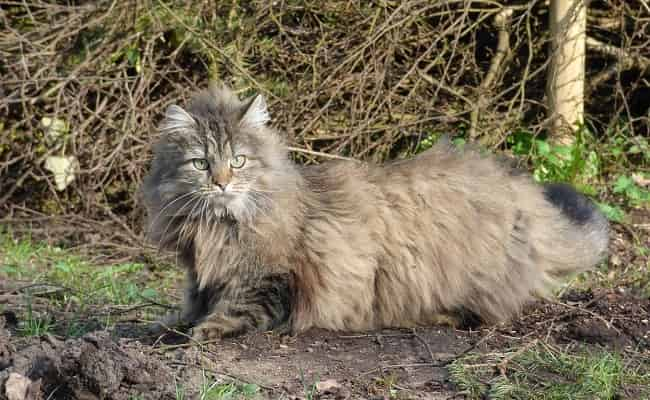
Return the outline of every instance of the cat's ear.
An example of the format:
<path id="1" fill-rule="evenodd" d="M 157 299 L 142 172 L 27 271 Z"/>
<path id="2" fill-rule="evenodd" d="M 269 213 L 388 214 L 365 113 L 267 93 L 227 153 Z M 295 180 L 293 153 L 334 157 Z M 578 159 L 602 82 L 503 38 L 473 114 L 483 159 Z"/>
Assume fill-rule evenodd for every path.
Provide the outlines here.
<path id="1" fill-rule="evenodd" d="M 270 121 L 270 116 L 265 99 L 262 95 L 258 94 L 249 101 L 244 108 L 239 124 L 243 126 L 254 128 L 263 126 Z"/>
<path id="2" fill-rule="evenodd" d="M 165 131 L 169 131 L 183 129 L 188 129 L 194 127 L 196 123 L 193 117 L 182 108 L 176 105 L 172 105 L 167 108 L 165 114 L 165 118 L 161 126 L 161 130 Z"/>

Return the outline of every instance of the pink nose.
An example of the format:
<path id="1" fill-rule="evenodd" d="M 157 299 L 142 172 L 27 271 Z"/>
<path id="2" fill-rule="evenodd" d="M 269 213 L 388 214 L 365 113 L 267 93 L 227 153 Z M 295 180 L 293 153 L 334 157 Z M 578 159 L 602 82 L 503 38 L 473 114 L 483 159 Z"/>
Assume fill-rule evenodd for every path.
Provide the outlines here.
<path id="1" fill-rule="evenodd" d="M 215 172 L 212 177 L 213 183 L 217 186 L 224 192 L 226 188 L 230 182 L 232 177 L 232 173 L 229 168 L 223 168 Z"/>

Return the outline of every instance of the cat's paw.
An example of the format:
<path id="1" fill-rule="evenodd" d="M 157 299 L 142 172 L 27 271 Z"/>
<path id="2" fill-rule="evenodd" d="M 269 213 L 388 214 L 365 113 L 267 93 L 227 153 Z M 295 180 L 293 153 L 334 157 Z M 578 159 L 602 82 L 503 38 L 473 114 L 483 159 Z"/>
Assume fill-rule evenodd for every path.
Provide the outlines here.
<path id="1" fill-rule="evenodd" d="M 215 326 L 211 326 L 211 324 L 201 324 L 201 325 L 194 327 L 192 331 L 192 341 L 199 343 L 205 343 L 203 342 L 214 341 L 223 338 L 223 333 L 219 327 Z"/>
<path id="2" fill-rule="evenodd" d="M 197 342 L 215 341 L 222 338 L 235 336 L 243 333 L 247 331 L 248 327 L 244 320 L 240 318 L 223 316 L 224 315 L 211 315 L 204 321 L 193 328 L 192 339 Z"/>
<path id="3" fill-rule="evenodd" d="M 178 327 L 182 327 L 187 324 L 183 317 L 181 312 L 174 312 L 167 315 L 161 319 L 157 321 L 150 324 L 147 328 L 147 333 L 153 336 L 162 334 L 174 329 Z"/>

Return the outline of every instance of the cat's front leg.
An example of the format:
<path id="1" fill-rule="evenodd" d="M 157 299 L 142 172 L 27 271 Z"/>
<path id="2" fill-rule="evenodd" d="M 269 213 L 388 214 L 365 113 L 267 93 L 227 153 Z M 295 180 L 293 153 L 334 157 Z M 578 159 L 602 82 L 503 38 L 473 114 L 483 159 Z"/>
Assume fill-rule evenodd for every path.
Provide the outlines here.
<path id="1" fill-rule="evenodd" d="M 149 333 L 155 335 L 159 335 L 173 329 L 179 329 L 184 331 L 194 325 L 208 314 L 212 305 L 216 303 L 220 295 L 223 290 L 223 286 L 216 286 L 200 289 L 196 280 L 196 274 L 190 270 L 187 275 L 186 282 L 187 286 L 184 293 L 184 297 L 181 309 L 173 311 L 154 323 L 149 328 Z"/>
<path id="2" fill-rule="evenodd" d="M 239 335 L 243 333 L 265 331 L 277 329 L 286 329 L 291 312 L 291 276 L 287 274 L 272 274 L 259 277 L 250 278 L 242 281 L 236 280 L 230 283 L 208 315 L 195 326 L 193 333 L 193 338 L 200 342 Z"/>

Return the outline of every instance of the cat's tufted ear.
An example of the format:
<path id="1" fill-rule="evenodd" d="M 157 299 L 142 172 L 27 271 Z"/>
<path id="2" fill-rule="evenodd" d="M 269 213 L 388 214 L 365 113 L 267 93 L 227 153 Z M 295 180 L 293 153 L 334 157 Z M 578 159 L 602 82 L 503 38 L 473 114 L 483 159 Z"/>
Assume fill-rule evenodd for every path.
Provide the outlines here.
<path id="1" fill-rule="evenodd" d="M 163 131 L 169 131 L 187 129 L 194 127 L 196 123 L 193 117 L 182 108 L 176 105 L 172 105 L 167 108 L 165 114 L 165 118 L 162 123 L 160 129 Z"/>
<path id="2" fill-rule="evenodd" d="M 244 108 L 239 124 L 243 126 L 254 128 L 263 126 L 270 121 L 270 116 L 265 99 L 262 95 L 258 94 L 252 98 Z"/>

